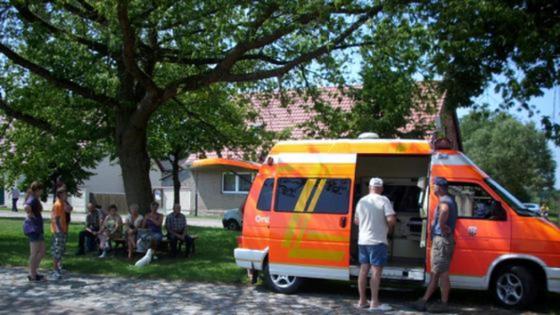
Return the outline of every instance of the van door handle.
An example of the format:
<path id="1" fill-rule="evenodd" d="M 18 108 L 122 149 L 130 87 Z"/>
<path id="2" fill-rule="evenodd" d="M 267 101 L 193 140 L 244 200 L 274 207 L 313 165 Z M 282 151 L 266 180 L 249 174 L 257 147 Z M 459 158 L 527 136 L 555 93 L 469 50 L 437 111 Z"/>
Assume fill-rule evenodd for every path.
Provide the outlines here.
<path id="1" fill-rule="evenodd" d="M 341 217 L 339 221 L 339 225 L 341 228 L 345 228 L 347 223 L 347 218 L 345 217 Z"/>
<path id="2" fill-rule="evenodd" d="M 469 235 L 472 236 L 476 236 L 477 232 L 477 230 L 478 230 L 476 226 L 469 226 L 467 230 Z"/>

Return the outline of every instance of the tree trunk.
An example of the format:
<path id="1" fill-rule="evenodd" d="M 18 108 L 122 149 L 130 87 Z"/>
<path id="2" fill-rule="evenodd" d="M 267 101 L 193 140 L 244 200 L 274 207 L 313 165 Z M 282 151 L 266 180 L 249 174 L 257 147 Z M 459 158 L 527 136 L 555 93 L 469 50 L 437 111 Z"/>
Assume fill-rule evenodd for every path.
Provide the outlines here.
<path id="1" fill-rule="evenodd" d="M 172 166 L 172 174 L 174 193 L 174 205 L 176 204 L 180 204 L 180 194 L 181 184 L 179 176 L 180 169 L 179 164 L 179 154 L 175 153 L 172 158 L 171 160 Z"/>
<path id="2" fill-rule="evenodd" d="M 140 213 L 148 213 L 150 204 L 153 200 L 153 193 L 149 174 L 150 172 L 150 161 L 147 149 L 147 131 L 145 126 L 141 127 L 128 125 L 129 117 L 128 113 L 118 112 L 117 117 L 116 139 L 117 153 L 119 158 L 126 197 L 128 205 L 135 204 L 139 205 Z"/>

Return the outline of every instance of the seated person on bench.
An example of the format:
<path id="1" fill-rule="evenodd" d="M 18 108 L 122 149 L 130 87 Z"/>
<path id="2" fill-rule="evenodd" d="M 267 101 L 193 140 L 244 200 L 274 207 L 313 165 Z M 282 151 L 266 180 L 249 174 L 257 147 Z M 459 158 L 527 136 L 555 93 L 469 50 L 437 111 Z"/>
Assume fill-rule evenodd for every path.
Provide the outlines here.
<path id="1" fill-rule="evenodd" d="M 137 230 L 141 225 L 143 220 L 143 216 L 139 212 L 139 207 L 136 203 L 129 206 L 129 213 L 125 220 L 125 237 L 127 241 L 128 253 L 128 258 L 131 259 L 134 251 L 136 247 Z"/>
<path id="2" fill-rule="evenodd" d="M 85 229 L 79 233 L 79 242 L 77 255 L 83 255 L 85 252 L 86 244 L 91 245 L 86 247 L 92 250 L 94 246 L 91 246 L 97 238 L 98 232 L 100 229 L 102 221 L 102 213 L 96 208 L 94 204 L 90 202 L 87 206 L 88 213 L 86 217 L 85 224 Z"/>
<path id="3" fill-rule="evenodd" d="M 109 249 L 109 240 L 116 239 L 120 239 L 122 236 L 122 220 L 121 216 L 117 212 L 117 206 L 113 204 L 109 206 L 108 211 L 108 215 L 104 220 L 98 235 L 100 243 L 100 249 L 104 252 L 98 257 L 105 258 Z"/>
<path id="4" fill-rule="evenodd" d="M 174 256 L 178 255 L 177 246 L 178 241 L 184 242 L 186 246 L 186 251 L 185 256 L 188 256 L 191 250 L 192 243 L 192 239 L 187 233 L 187 225 L 186 218 L 181 212 L 181 208 L 179 204 L 175 204 L 173 208 L 173 212 L 166 217 L 166 222 L 167 236 L 170 244 L 171 250 L 171 255 Z"/>
<path id="5" fill-rule="evenodd" d="M 149 233 L 148 237 L 151 243 L 151 248 L 156 252 L 157 247 L 163 238 L 162 230 L 162 226 L 164 217 L 163 215 L 157 212 L 159 205 L 157 202 L 152 202 L 150 206 L 150 213 L 146 214 L 142 223 L 142 228 L 148 229 Z"/>

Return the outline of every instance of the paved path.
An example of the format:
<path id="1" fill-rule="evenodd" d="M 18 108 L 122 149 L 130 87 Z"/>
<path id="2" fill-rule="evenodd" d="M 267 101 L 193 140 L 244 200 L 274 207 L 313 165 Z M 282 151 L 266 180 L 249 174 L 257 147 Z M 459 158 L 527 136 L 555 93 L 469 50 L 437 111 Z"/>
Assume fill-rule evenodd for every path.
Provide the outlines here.
<path id="1" fill-rule="evenodd" d="M 205 218 L 193 217 L 187 217 L 188 224 L 193 226 L 208 227 L 216 227 L 220 228 L 223 227 L 222 223 L 220 218 L 211 218 L 203 217 Z M 25 218 L 26 214 L 22 211 L 16 212 L 0 210 L 0 218 Z M 72 213 L 72 221 L 82 223 L 85 221 L 86 213 Z M 47 211 L 42 215 L 47 219 L 51 213 Z"/>
<path id="2" fill-rule="evenodd" d="M 57 282 L 29 283 L 24 279 L 26 274 L 24 268 L 0 268 L 0 314 L 25 314 L 29 313 L 56 314 L 100 314 L 104 313 L 127 314 L 269 314 L 350 314 L 369 313 L 354 308 L 356 290 L 347 283 L 320 282 L 304 289 L 300 294 L 294 295 L 273 294 L 260 286 L 243 286 L 172 281 L 136 279 L 115 277 L 66 274 L 65 279 Z M 476 294 L 452 306 L 454 313 L 509 314 L 510 312 L 494 307 L 483 294 Z M 382 291 L 382 298 L 396 309 L 386 314 L 417 314 L 406 307 L 406 303 L 418 295 L 418 292 L 400 291 Z M 546 313 L 555 309 L 545 309 Z M 453 296 L 458 297 L 459 292 Z"/>

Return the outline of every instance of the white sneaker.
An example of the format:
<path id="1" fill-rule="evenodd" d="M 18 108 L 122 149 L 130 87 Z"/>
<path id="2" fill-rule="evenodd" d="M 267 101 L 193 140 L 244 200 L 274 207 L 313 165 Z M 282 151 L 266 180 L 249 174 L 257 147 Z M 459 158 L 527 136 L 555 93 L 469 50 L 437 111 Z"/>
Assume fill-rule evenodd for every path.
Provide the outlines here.
<path id="1" fill-rule="evenodd" d="M 107 256 L 107 252 L 105 251 L 103 251 L 101 255 L 100 254 L 99 258 L 106 258 Z"/>
<path id="2" fill-rule="evenodd" d="M 384 312 L 387 311 L 391 311 L 392 309 L 392 307 L 390 305 L 386 304 L 381 304 L 375 307 L 371 307 L 367 310 L 372 311 L 380 311 Z"/>

